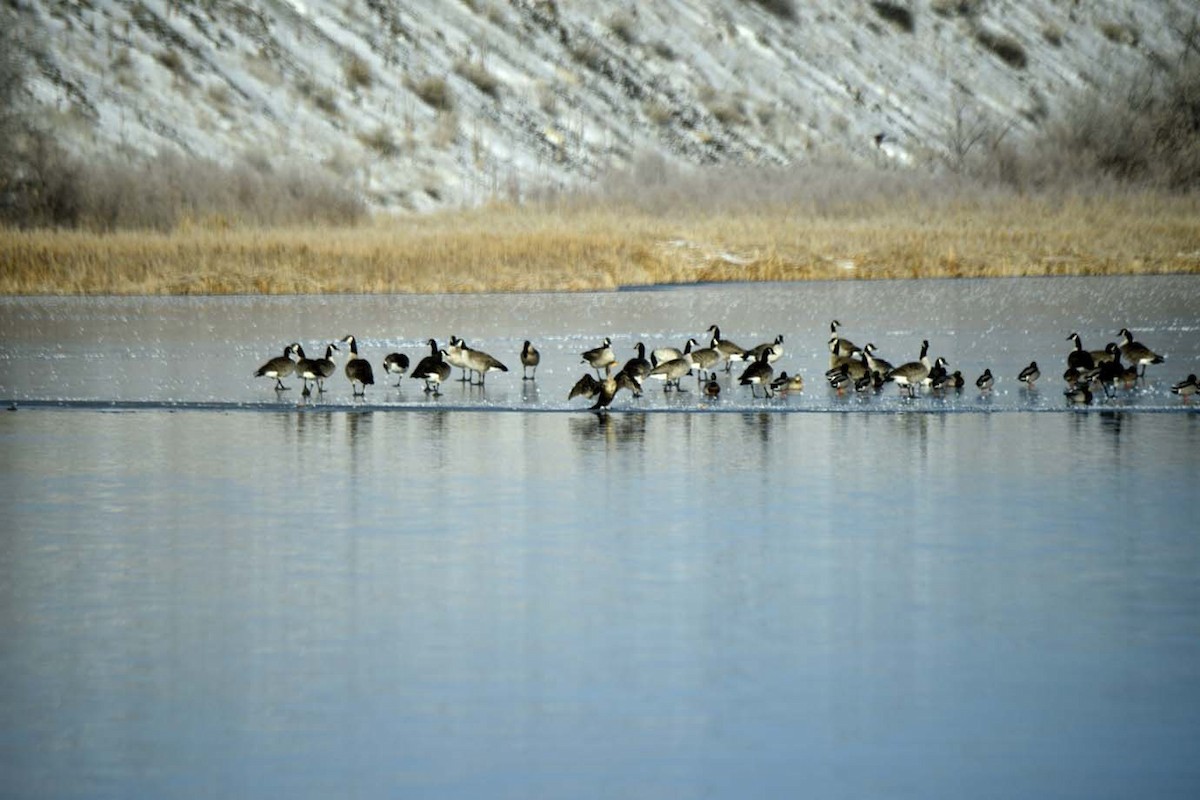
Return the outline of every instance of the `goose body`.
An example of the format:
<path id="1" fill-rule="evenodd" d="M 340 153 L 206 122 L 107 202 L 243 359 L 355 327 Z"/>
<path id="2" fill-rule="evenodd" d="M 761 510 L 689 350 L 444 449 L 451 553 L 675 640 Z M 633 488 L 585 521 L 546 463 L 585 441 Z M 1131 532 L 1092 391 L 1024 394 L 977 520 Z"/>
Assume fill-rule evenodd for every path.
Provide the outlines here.
<path id="1" fill-rule="evenodd" d="M 463 357 L 469 371 L 478 374 L 479 378 L 477 385 L 483 388 L 485 381 L 485 375 L 490 372 L 508 372 L 507 366 L 486 352 L 469 348 L 464 341 L 461 345 L 463 350 Z"/>
<path id="2" fill-rule="evenodd" d="M 664 391 L 669 391 L 673 388 L 678 391 L 685 391 L 680 384 L 680 380 L 685 376 L 691 373 L 693 366 L 690 357 L 690 353 L 686 353 L 681 357 L 660 363 L 649 371 L 648 377 L 664 381 Z"/>
<path id="3" fill-rule="evenodd" d="M 1124 342 L 1120 347 L 1121 355 L 1133 366 L 1140 367 L 1139 376 L 1144 377 L 1146 365 L 1164 363 L 1164 358 L 1141 343 L 1134 340 L 1132 333 L 1127 328 L 1122 328 L 1118 334 L 1123 337 Z"/>
<path id="4" fill-rule="evenodd" d="M 693 364 L 698 371 L 698 381 L 706 379 L 710 377 L 713 370 L 720 361 L 722 356 L 716 345 L 715 339 L 708 347 L 692 351 L 691 355 Z"/>
<path id="5" fill-rule="evenodd" d="M 641 396 L 641 387 L 652 368 L 650 362 L 645 359 L 645 344 L 639 341 L 635 347 L 638 355 L 625 362 L 619 372 L 626 374 L 633 380 L 637 388 L 632 392 L 636 398 Z"/>
<path id="6" fill-rule="evenodd" d="M 868 343 L 862 350 L 869 369 L 878 376 L 885 378 L 894 368 L 893 364 L 885 359 L 877 358 L 874 354 L 877 348 L 873 343 Z"/>
<path id="7" fill-rule="evenodd" d="M 568 395 L 568 401 L 578 396 L 589 398 L 597 396 L 600 392 L 602 388 L 602 383 L 591 375 L 586 373 L 573 385 Z"/>
<path id="8" fill-rule="evenodd" d="M 298 352 L 300 348 L 299 343 L 293 343 L 284 348 L 282 355 L 270 359 L 255 371 L 254 377 L 267 377 L 276 380 L 275 390 L 279 391 L 290 389 L 282 383 L 282 378 L 290 376 L 294 373 L 296 362 L 292 360 L 291 355 Z"/>
<path id="9" fill-rule="evenodd" d="M 1032 389 L 1036 381 L 1040 376 L 1040 371 L 1037 365 L 1036 361 L 1032 361 L 1028 366 L 1022 369 L 1018 376 L 1018 380 L 1024 382 L 1028 388 Z"/>
<path id="10" fill-rule="evenodd" d="M 922 383 L 931 370 L 931 366 L 927 356 L 929 345 L 928 340 L 923 340 L 918 360 L 906 363 L 894 368 L 884 378 L 896 382 L 902 391 L 907 391 L 908 396 L 914 396 L 916 387 Z"/>
<path id="11" fill-rule="evenodd" d="M 332 376 L 336 369 L 336 364 L 333 358 L 333 352 L 338 349 L 335 344 L 329 343 L 326 347 L 324 357 L 316 360 L 316 364 L 319 374 L 317 381 L 319 392 L 325 392 L 324 381 Z"/>
<path id="12" fill-rule="evenodd" d="M 1085 370 L 1092 369 L 1095 365 L 1095 360 L 1093 354 L 1083 348 L 1081 338 L 1078 333 L 1073 332 L 1066 339 L 1074 342 L 1074 348 L 1068 355 L 1067 363 L 1070 368 Z"/>
<path id="13" fill-rule="evenodd" d="M 945 380 L 949 373 L 947 368 L 948 364 L 945 358 L 939 356 L 935 361 L 929 372 L 922 381 L 922 385 L 929 386 L 939 385 Z"/>
<path id="14" fill-rule="evenodd" d="M 772 342 L 759 344 L 746 353 L 745 359 L 757 361 L 763 352 L 767 352 L 768 363 L 774 363 L 783 355 L 783 335 L 779 334 Z"/>
<path id="15" fill-rule="evenodd" d="M 717 349 L 725 363 L 725 371 L 730 373 L 732 363 L 748 360 L 744 349 L 733 342 L 722 338 L 718 326 L 714 323 L 706 331 L 712 335 L 712 342 L 711 346 Z"/>
<path id="16" fill-rule="evenodd" d="M 540 352 L 533 346 L 529 340 L 525 340 L 520 355 L 520 359 L 523 369 L 523 380 L 536 380 L 536 369 L 540 362 Z"/>
<path id="17" fill-rule="evenodd" d="M 344 367 L 344 373 L 351 383 L 352 387 L 352 393 L 356 396 L 361 395 L 365 396 L 366 386 L 375 384 L 371 365 L 367 360 L 360 357 L 358 353 L 356 338 L 352 335 L 347 335 L 340 341 L 348 345 L 349 355 Z M 356 389 L 357 384 L 362 386 L 361 393 Z"/>
<path id="18" fill-rule="evenodd" d="M 305 383 L 302 394 L 306 397 L 311 394 L 310 382 L 315 382 L 319 392 L 325 392 L 323 381 L 332 375 L 336 367 L 332 354 L 336 347 L 332 344 L 328 344 L 323 358 L 309 359 L 305 358 L 302 348 L 299 352 L 299 358 L 296 365 L 296 373 Z"/>
<path id="19" fill-rule="evenodd" d="M 603 410 L 607 408 L 621 389 L 626 389 L 632 392 L 637 388 L 636 383 L 627 374 L 620 372 L 615 376 L 608 377 L 600 381 L 595 403 L 591 406 L 591 410 Z"/>
<path id="20" fill-rule="evenodd" d="M 401 380 L 410 365 L 410 360 L 408 356 L 404 354 L 393 352 L 385 356 L 382 364 L 385 374 L 397 376 L 396 388 L 401 385 Z"/>
<path id="21" fill-rule="evenodd" d="M 436 396 L 440 395 L 440 384 L 449 379 L 452 371 L 450 364 L 444 359 L 445 351 L 438 348 L 436 340 L 430 338 L 427 342 L 431 350 L 430 354 L 421 359 L 411 372 L 410 377 L 423 380 L 425 385 L 423 390 Z"/>
<path id="22" fill-rule="evenodd" d="M 1093 369 L 1086 372 L 1081 375 L 1079 382 L 1085 386 L 1098 382 L 1104 390 L 1106 397 L 1112 398 L 1115 393 L 1115 383 L 1119 380 L 1123 381 L 1125 369 L 1121 361 L 1121 353 L 1116 343 L 1109 343 L 1106 348 L 1109 359 L 1098 363 Z"/>
<path id="23" fill-rule="evenodd" d="M 467 362 L 465 341 L 453 334 L 448 341 L 446 346 L 442 351 L 444 360 L 452 367 L 458 367 L 461 371 L 459 382 L 466 382 L 470 380 L 469 374 L 470 368 Z"/>
<path id="24" fill-rule="evenodd" d="M 769 363 L 769 350 L 763 350 L 757 359 L 745 369 L 739 379 L 739 384 L 751 386 L 752 396 L 757 398 L 757 387 L 762 386 L 766 397 L 773 396 L 772 382 L 774 370 Z"/>
<path id="25" fill-rule="evenodd" d="M 583 362 L 589 364 L 597 373 L 599 377 L 599 370 L 604 368 L 606 376 L 610 371 L 612 366 L 616 361 L 616 357 L 611 345 L 611 338 L 605 337 L 602 344 L 598 347 L 586 351 L 581 354 Z"/>

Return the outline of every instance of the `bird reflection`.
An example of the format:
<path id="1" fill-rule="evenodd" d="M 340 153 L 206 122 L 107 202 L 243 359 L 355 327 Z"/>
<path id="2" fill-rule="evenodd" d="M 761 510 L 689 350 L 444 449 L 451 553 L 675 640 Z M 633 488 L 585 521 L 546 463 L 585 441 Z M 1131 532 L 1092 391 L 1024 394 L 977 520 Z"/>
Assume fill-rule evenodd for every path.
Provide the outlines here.
<path id="1" fill-rule="evenodd" d="M 572 415 L 569 419 L 569 432 L 582 443 L 593 443 L 601 440 L 607 445 L 634 444 L 639 446 L 644 443 L 647 415 L 640 413 L 599 413 L 583 415 Z"/>

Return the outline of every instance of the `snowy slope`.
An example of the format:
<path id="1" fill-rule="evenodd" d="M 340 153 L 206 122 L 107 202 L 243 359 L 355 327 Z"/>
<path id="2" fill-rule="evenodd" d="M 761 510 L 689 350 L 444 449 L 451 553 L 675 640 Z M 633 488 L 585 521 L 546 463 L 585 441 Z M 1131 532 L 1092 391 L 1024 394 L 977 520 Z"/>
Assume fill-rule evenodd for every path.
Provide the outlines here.
<path id="1" fill-rule="evenodd" d="M 575 186 L 651 152 L 684 163 L 788 164 L 818 158 L 887 161 L 874 136 L 886 132 L 897 164 L 943 165 L 953 150 L 955 118 L 1026 137 L 1080 87 L 1100 88 L 1124 73 L 1175 63 L 1196 25 L 1194 0 L 1027 0 L 794 0 L 405 0 L 258 0 L 254 2 L 159 0 L 17 0 L 18 11 L 36 34 L 26 39 L 36 66 L 30 89 L 65 143 L 82 154 L 155 153 L 166 147 L 222 161 L 240 157 L 320 164 L 357 186 L 377 207 L 419 210 L 522 195 L 535 186 Z"/>

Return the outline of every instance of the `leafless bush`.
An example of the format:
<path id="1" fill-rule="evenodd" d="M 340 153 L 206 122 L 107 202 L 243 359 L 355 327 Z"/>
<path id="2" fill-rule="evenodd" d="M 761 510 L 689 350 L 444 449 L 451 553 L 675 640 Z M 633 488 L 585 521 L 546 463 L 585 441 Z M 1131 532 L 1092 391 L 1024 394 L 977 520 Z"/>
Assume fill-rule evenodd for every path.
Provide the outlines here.
<path id="1" fill-rule="evenodd" d="M 497 99 L 500 93 L 500 82 L 486 67 L 483 63 L 464 59 L 456 63 L 454 68 L 457 73 L 469 81 L 484 94 Z"/>
<path id="2" fill-rule="evenodd" d="M 437 111 L 449 111 L 454 109 L 453 95 L 445 79 L 437 76 L 428 76 L 422 78 L 411 80 L 407 82 L 408 87 L 426 104 Z"/>
<path id="3" fill-rule="evenodd" d="M 911 10 L 906 6 L 884 0 L 874 0 L 871 5 L 879 16 L 904 32 L 911 33 L 915 31 L 915 19 Z"/>
<path id="4" fill-rule="evenodd" d="M 1013 37 L 981 27 L 975 33 L 976 40 L 1007 64 L 1015 69 L 1024 69 L 1027 64 L 1027 57 L 1024 47 Z"/>
<path id="5" fill-rule="evenodd" d="M 374 77 L 369 65 L 360 57 L 356 55 L 351 55 L 344 65 L 344 72 L 347 87 L 351 90 L 368 89 L 373 85 Z"/>
<path id="6" fill-rule="evenodd" d="M 795 20 L 797 16 L 794 0 L 752 0 L 757 4 L 775 16 L 788 21 Z"/>

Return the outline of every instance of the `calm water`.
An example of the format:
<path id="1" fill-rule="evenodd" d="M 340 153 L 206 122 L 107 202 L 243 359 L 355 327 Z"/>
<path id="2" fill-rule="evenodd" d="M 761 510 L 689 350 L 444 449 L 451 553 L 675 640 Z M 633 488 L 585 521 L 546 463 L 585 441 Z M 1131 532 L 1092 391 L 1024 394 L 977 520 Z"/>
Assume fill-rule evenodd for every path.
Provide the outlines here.
<path id="1" fill-rule="evenodd" d="M 1200 280 L 1121 282 L 904 285 L 855 303 L 844 284 L 781 291 L 699 289 L 584 296 L 316 300 L 302 312 L 279 300 L 0 302 L 0 399 L 19 408 L 0 417 L 0 795 L 16 797 L 1080 797 L 1193 797 L 1200 788 L 1200 533 L 1197 529 L 1200 417 L 1164 389 L 1199 363 Z M 1142 388 L 1084 412 L 1064 407 L 1056 372 L 1036 394 L 1002 383 L 996 397 L 838 399 L 819 383 L 824 335 L 837 314 L 848 337 L 889 346 L 924 336 L 959 369 L 989 362 L 1004 376 L 1036 357 L 1058 364 L 1074 328 L 1096 349 L 1124 324 L 1169 354 Z M 812 379 L 804 394 L 769 404 L 728 389 L 716 406 L 653 394 L 608 416 L 564 411 L 580 348 L 608 327 L 628 341 L 677 338 L 687 319 L 687 336 L 728 318 L 730 339 L 788 337 L 790 362 Z M 512 375 L 489 377 L 486 391 L 455 386 L 435 402 L 412 387 L 375 387 L 366 404 L 353 405 L 345 382 L 303 408 L 248 375 L 277 345 L 356 333 L 371 352 L 459 332 L 500 356 L 536 326 L 550 345 L 535 389 Z M 924 319 L 899 323 L 912 297 L 937 297 Z M 1018 322 L 980 311 L 1025 308 L 1042 297 Z M 1071 321 L 1048 317 L 1051 301 L 1072 307 Z"/>

